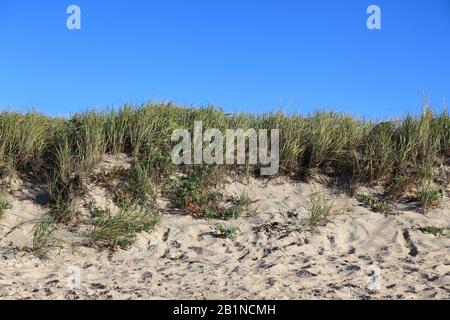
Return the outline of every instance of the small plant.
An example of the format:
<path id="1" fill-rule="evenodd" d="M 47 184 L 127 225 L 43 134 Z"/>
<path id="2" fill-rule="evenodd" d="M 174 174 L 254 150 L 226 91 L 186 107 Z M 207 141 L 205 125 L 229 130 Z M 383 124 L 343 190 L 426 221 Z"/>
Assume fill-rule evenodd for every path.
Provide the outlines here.
<path id="1" fill-rule="evenodd" d="M 200 173 L 193 173 L 185 177 L 182 177 L 174 187 L 173 198 L 175 205 L 184 212 L 196 218 L 217 219 L 229 220 L 236 219 L 241 215 L 243 211 L 247 210 L 251 202 L 250 198 L 244 193 L 237 197 L 232 197 L 225 200 L 222 193 L 217 191 L 215 185 L 213 187 L 205 171 Z"/>
<path id="2" fill-rule="evenodd" d="M 239 207 L 229 207 L 231 208 L 226 208 L 222 210 L 222 219 L 227 220 L 237 219 L 241 214 L 241 208 Z"/>
<path id="3" fill-rule="evenodd" d="M 195 202 L 201 199 L 202 195 L 199 189 L 201 184 L 199 176 L 194 175 L 189 175 L 191 176 L 181 178 L 181 182 L 176 186 L 174 194 L 175 194 L 175 203 L 177 207 L 181 209 L 185 209 L 189 206 L 191 202 Z"/>
<path id="4" fill-rule="evenodd" d="M 150 175 L 147 169 L 139 163 L 131 165 L 133 166 L 125 172 L 125 180 L 116 192 L 116 202 L 118 206 L 124 208 L 131 207 L 135 205 L 138 205 L 143 207 L 152 208 L 155 193 L 153 185 L 150 179 Z"/>
<path id="5" fill-rule="evenodd" d="M 12 204 L 6 199 L 5 195 L 1 192 L 0 193 L 0 218 L 1 218 L 6 210 L 12 209 Z"/>
<path id="6" fill-rule="evenodd" d="M 174 171 L 175 167 L 172 162 L 170 155 L 170 148 L 164 147 L 165 146 L 158 147 L 153 145 L 152 143 L 148 142 L 142 148 L 141 153 L 138 158 L 140 163 L 147 171 L 151 180 L 152 181 L 159 184 L 164 182 L 168 180 L 171 175 Z"/>
<path id="7" fill-rule="evenodd" d="M 68 138 L 64 136 L 55 148 L 52 155 L 53 166 L 48 177 L 48 192 L 50 200 L 50 215 L 54 218 L 55 222 L 60 223 L 68 224 L 74 220 L 77 213 L 74 209 L 74 201 L 79 194 L 82 187 L 82 180 L 80 175 L 76 174 L 77 170 L 75 162 L 72 155 L 70 143 Z"/>
<path id="8" fill-rule="evenodd" d="M 426 161 L 419 166 L 417 173 L 417 178 L 419 181 L 423 181 L 432 180 L 435 178 L 436 174 L 436 169 L 432 161 Z"/>
<path id="9" fill-rule="evenodd" d="M 330 212 L 333 206 L 331 202 L 327 199 L 323 192 L 315 192 L 311 197 L 311 207 L 308 219 L 308 224 L 311 231 L 315 230 L 320 226 L 325 226 L 330 220 Z"/>
<path id="10" fill-rule="evenodd" d="M 219 238 L 224 238 L 233 239 L 238 235 L 239 231 L 240 231 L 238 227 L 228 226 L 221 225 L 217 227 L 216 228 L 216 237 Z"/>
<path id="11" fill-rule="evenodd" d="M 86 206 L 92 218 L 94 219 L 110 215 L 110 211 L 111 210 L 98 207 L 96 202 L 94 201 L 90 201 Z"/>
<path id="12" fill-rule="evenodd" d="M 214 211 L 214 210 L 208 207 L 205 207 L 203 211 L 203 215 L 205 219 L 214 219 L 217 215 Z"/>
<path id="13" fill-rule="evenodd" d="M 386 194 L 387 197 L 391 199 L 401 196 L 405 193 L 405 191 L 409 189 L 412 184 L 412 183 L 411 179 L 407 176 L 403 175 L 397 175 L 393 177 L 391 182 L 387 189 Z"/>
<path id="14" fill-rule="evenodd" d="M 223 204 L 223 195 L 215 189 L 208 177 L 208 171 L 206 170 L 202 172 L 194 172 L 187 176 L 182 178 L 175 183 L 173 194 L 173 200 L 177 208 L 181 209 L 185 213 L 197 218 L 216 219 L 230 219 L 239 215 L 239 211 L 234 208 L 225 208 Z"/>
<path id="15" fill-rule="evenodd" d="M 89 245 L 95 245 L 108 248 L 112 251 L 116 251 L 118 248 L 127 249 L 136 241 L 136 234 L 143 231 L 148 232 L 157 224 L 158 218 L 155 214 L 151 213 L 144 209 L 136 207 L 130 207 L 126 209 L 120 209 L 118 213 L 112 214 L 110 210 L 91 207 L 91 213 L 93 217 L 93 229 L 88 235 Z"/>
<path id="16" fill-rule="evenodd" d="M 437 206 L 444 196 L 444 192 L 442 188 L 434 188 L 429 181 L 421 183 L 418 188 L 417 193 L 417 199 L 424 213 L 426 213 L 433 207 Z"/>
<path id="17" fill-rule="evenodd" d="M 360 201 L 369 207 L 372 211 L 377 212 L 383 214 L 390 214 L 392 213 L 392 209 L 390 205 L 386 202 L 379 199 L 371 195 L 363 194 L 361 194 L 357 197 L 359 201 Z"/>
<path id="18" fill-rule="evenodd" d="M 57 229 L 56 223 L 54 219 L 51 215 L 46 215 L 40 219 L 40 220 L 35 226 L 33 230 L 33 238 L 32 251 L 41 259 L 46 257 L 50 248 L 54 247 L 62 241 L 56 238 L 55 233 Z"/>
<path id="19" fill-rule="evenodd" d="M 92 172 L 97 163 L 100 161 L 101 157 L 106 151 L 106 146 L 103 119 L 98 113 L 92 111 L 74 115 L 70 121 L 73 128 L 73 139 L 78 160 L 81 170 L 87 175 Z"/>
<path id="20" fill-rule="evenodd" d="M 238 196 L 240 197 L 233 197 L 232 199 L 232 203 L 238 208 L 240 212 L 244 212 L 248 215 L 254 215 L 257 213 L 257 209 L 250 211 L 250 205 L 255 202 L 249 197 L 247 192 L 243 192 Z"/>
<path id="21" fill-rule="evenodd" d="M 3 178 L 12 176 L 15 170 L 12 162 L 11 159 L 6 159 L 2 161 L 2 159 L 0 159 L 0 179 Z"/>
<path id="22" fill-rule="evenodd" d="M 249 206 L 252 202 L 252 201 L 248 195 L 248 193 L 244 193 L 244 192 L 240 194 L 239 197 L 235 197 L 234 196 L 233 201 L 237 206 L 245 208 Z"/>
<path id="23" fill-rule="evenodd" d="M 425 226 L 427 227 L 423 227 L 419 228 L 420 231 L 424 233 L 432 234 L 436 237 L 439 237 L 443 235 L 447 235 L 450 234 L 450 229 L 444 227 L 438 226 Z"/>

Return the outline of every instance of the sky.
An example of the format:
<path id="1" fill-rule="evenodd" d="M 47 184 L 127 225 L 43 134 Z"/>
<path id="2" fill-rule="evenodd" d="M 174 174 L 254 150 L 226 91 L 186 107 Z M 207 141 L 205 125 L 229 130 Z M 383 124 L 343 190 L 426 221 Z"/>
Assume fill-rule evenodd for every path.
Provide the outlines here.
<path id="1" fill-rule="evenodd" d="M 318 110 L 328 109 L 368 118 L 398 117 L 410 112 L 420 112 L 423 100 L 428 101 L 437 110 L 444 109 L 450 101 L 450 0 L 314 0 L 72 0 L 0 0 L 0 110 L 39 111 L 51 115 L 66 115 L 90 109 L 103 109 L 129 103 L 141 104 L 147 101 L 169 101 L 183 105 L 206 106 L 212 104 L 229 112 L 238 111 L 257 112 L 278 111 L 308 113 Z M 365 24 L 369 16 L 366 11 L 372 3 L 381 8 L 381 30 L 369 30 Z M 66 13 L 68 5 L 78 5 L 81 10 L 81 30 L 69 30 L 65 24 L 70 15 Z"/>

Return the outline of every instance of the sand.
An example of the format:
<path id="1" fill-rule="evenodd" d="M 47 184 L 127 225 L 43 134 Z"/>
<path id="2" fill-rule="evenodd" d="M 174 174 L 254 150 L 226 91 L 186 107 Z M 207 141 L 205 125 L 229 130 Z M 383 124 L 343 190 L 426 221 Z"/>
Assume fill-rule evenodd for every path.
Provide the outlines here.
<path id="1" fill-rule="evenodd" d="M 436 225 L 450 227 L 450 201 L 447 197 L 441 206 L 424 215 L 412 206 L 400 206 L 393 215 L 386 215 L 372 212 L 356 200 L 336 193 L 316 183 L 302 183 L 278 178 L 270 181 L 251 179 L 247 182 L 228 180 L 224 188 L 224 194 L 233 195 L 245 190 L 254 201 L 251 216 L 243 216 L 234 221 L 198 220 L 182 215 L 167 207 L 167 202 L 160 198 L 161 221 L 153 232 L 139 234 L 137 243 L 127 251 L 110 252 L 81 246 L 74 248 L 67 244 L 51 250 L 48 258 L 44 260 L 38 258 L 25 248 L 32 246 L 31 231 L 36 222 L 45 212 L 46 208 L 38 203 L 40 186 L 33 188 L 19 181 L 12 182 L 8 198 L 13 204 L 13 209 L 7 211 L 0 221 L 0 299 L 385 299 L 450 299 L 450 240 L 448 236 L 436 237 L 418 230 L 419 226 Z M 309 232 L 304 219 L 308 214 L 310 195 L 322 188 L 334 202 L 332 221 L 314 233 Z M 237 226 L 240 231 L 234 239 L 216 238 L 217 225 Z M 70 237 L 70 231 L 61 231 L 61 236 Z"/>

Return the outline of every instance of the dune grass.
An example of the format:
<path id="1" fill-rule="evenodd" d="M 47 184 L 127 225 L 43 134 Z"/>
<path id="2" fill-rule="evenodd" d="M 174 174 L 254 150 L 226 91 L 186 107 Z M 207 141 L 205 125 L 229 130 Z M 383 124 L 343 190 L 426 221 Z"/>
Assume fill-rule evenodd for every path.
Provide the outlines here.
<path id="1" fill-rule="evenodd" d="M 445 227 L 429 225 L 429 226 L 422 227 L 419 229 L 421 232 L 434 235 L 436 237 L 440 237 L 444 235 L 450 235 L 450 229 Z"/>
<path id="2" fill-rule="evenodd" d="M 59 171 L 67 169 L 67 163 L 58 163 L 54 153 L 65 151 L 73 163 L 71 172 L 89 174 L 104 153 L 126 153 L 142 161 L 149 161 L 159 155 L 159 160 L 169 166 L 171 146 L 170 137 L 175 128 L 192 128 L 194 120 L 203 121 L 203 128 L 217 128 L 223 131 L 228 128 L 281 129 L 280 155 L 284 172 L 303 173 L 312 169 L 318 169 L 333 175 L 349 173 L 360 181 L 372 181 L 419 174 L 417 170 L 422 164 L 427 163 L 432 166 L 447 160 L 450 153 L 450 117 L 447 111 L 437 115 L 426 107 L 422 116 L 408 116 L 401 120 L 377 122 L 359 120 L 343 114 L 330 112 L 319 112 L 306 116 L 272 113 L 260 115 L 242 114 L 227 114 L 220 109 L 208 108 L 201 109 L 176 107 L 170 104 L 163 105 L 151 104 L 140 107 L 125 106 L 121 109 L 102 112 L 88 112 L 77 114 L 69 119 L 50 118 L 36 113 L 25 114 L 6 112 L 0 113 L 0 161 L 3 174 L 7 174 L 10 169 L 26 173 L 32 170 L 38 174 L 46 174 L 60 166 Z"/>
<path id="3" fill-rule="evenodd" d="M 4 214 L 6 210 L 12 209 L 12 205 L 6 198 L 2 190 L 0 190 L 0 220 Z"/>
<path id="4" fill-rule="evenodd" d="M 135 163 L 129 169 L 124 172 L 122 181 L 119 187 L 116 191 L 116 195 L 115 200 L 117 205 L 121 208 L 126 208 L 138 205 L 148 208 L 152 208 L 155 196 L 155 192 L 154 185 L 150 179 L 151 174 L 148 168 L 144 165 L 140 163 Z"/>
<path id="5" fill-rule="evenodd" d="M 417 191 L 417 199 L 419 204 L 422 209 L 423 213 L 427 213 L 431 208 L 437 206 L 444 196 L 444 190 L 440 187 L 436 188 L 432 186 L 430 182 L 425 182 L 420 184 Z"/>
<path id="6" fill-rule="evenodd" d="M 115 252 L 118 248 L 127 249 L 135 242 L 137 233 L 144 231 L 148 232 L 155 226 L 158 221 L 158 216 L 149 210 L 136 207 L 128 207 L 125 209 L 120 209 L 118 213 L 113 214 L 110 210 L 98 208 L 94 206 L 90 209 L 93 216 L 93 227 L 87 236 L 89 245 L 95 245 L 99 247 L 105 247 Z"/>
<path id="7" fill-rule="evenodd" d="M 33 241 L 31 250 L 35 253 L 35 255 L 41 258 L 45 258 L 49 251 L 49 249 L 60 244 L 61 242 L 56 236 L 55 234 L 57 230 L 56 222 L 51 215 L 45 215 L 38 222 L 35 226 L 33 230 Z"/>
<path id="8" fill-rule="evenodd" d="M 132 167 L 124 173 L 115 201 L 123 211 L 119 223 L 127 216 L 140 218 L 127 209 L 137 207 L 148 209 L 153 207 L 156 190 L 162 190 L 172 195 L 173 204 L 188 214 L 198 217 L 230 219 L 239 216 L 249 199 L 240 198 L 241 205 L 223 206 L 218 187 L 225 171 L 233 170 L 238 173 L 257 174 L 259 165 L 227 165 L 222 167 L 202 166 L 173 166 L 170 156 L 173 144 L 170 140 L 173 130 L 181 128 L 193 129 L 194 121 L 203 121 L 203 129 L 216 128 L 224 133 L 226 129 L 280 129 L 280 173 L 306 179 L 317 172 L 336 178 L 342 176 L 347 184 L 368 183 L 382 183 L 389 186 L 386 191 L 395 197 L 402 193 L 406 185 L 414 185 L 417 191 L 417 201 L 425 211 L 438 203 L 443 194 L 434 184 L 436 168 L 442 164 L 448 164 L 450 155 L 450 114 L 446 111 L 436 115 L 426 106 L 421 116 L 406 115 L 403 119 L 383 121 L 366 121 L 336 112 L 317 112 L 307 116 L 296 114 L 287 115 L 280 112 L 254 115 L 245 113 L 229 114 L 217 108 L 188 108 L 167 104 L 149 104 L 138 107 L 126 105 L 116 110 L 92 111 L 76 114 L 69 118 L 53 118 L 33 112 L 26 113 L 0 112 L 0 176 L 5 177 L 17 173 L 28 178 L 46 182 L 48 189 L 50 216 L 53 222 L 67 224 L 76 222 L 77 214 L 74 203 L 84 190 L 83 180 L 92 174 L 102 155 L 124 153 L 133 158 Z M 387 211 L 383 202 L 375 203 L 366 199 L 381 212 Z M 99 225 L 117 224 L 116 218 L 108 218 Z M 175 182 L 171 180 L 174 176 L 178 177 Z"/>
<path id="9" fill-rule="evenodd" d="M 389 203 L 374 196 L 375 195 L 365 194 L 359 194 L 361 195 L 357 195 L 358 200 L 360 201 L 370 208 L 373 212 L 377 212 L 383 214 L 390 214 L 394 213 Z"/>
<path id="10" fill-rule="evenodd" d="M 327 198 L 323 191 L 319 191 L 312 194 L 310 198 L 310 202 L 311 202 L 310 206 L 309 215 L 307 221 L 309 228 L 310 232 L 315 232 L 319 226 L 324 226 L 331 221 L 331 211 L 333 207 L 333 203 Z"/>
<path id="11" fill-rule="evenodd" d="M 225 238 L 232 239 L 236 238 L 240 231 L 238 227 L 232 226 L 230 226 L 220 225 L 216 227 L 216 237 L 218 238 L 227 239 Z"/>

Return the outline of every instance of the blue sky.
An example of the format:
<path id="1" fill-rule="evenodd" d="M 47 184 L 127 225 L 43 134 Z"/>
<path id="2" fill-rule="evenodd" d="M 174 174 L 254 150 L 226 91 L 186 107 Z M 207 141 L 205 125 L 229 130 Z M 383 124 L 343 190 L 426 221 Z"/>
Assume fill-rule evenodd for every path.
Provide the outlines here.
<path id="1" fill-rule="evenodd" d="M 0 0 L 0 108 L 25 111 L 31 108 L 53 115 L 64 115 L 87 109 L 121 105 L 126 102 L 141 103 L 147 100 L 162 100 L 204 106 L 210 104 L 232 111 L 257 112 L 279 110 L 307 113 L 317 109 L 331 109 L 369 118 L 395 117 L 420 110 L 422 95 L 426 96 L 436 109 L 443 109 L 445 98 L 450 103 L 450 0 L 345 0 L 340 1 L 326 0 L 307 1 L 297 0 L 83 0 Z M 382 30 L 368 30 L 366 26 L 366 9 L 371 4 L 379 5 L 382 12 Z M 66 29 L 66 8 L 73 4 L 80 6 L 82 30 Z"/>

